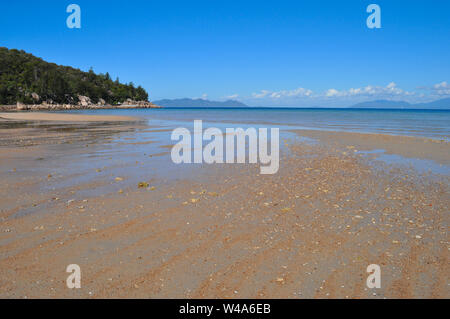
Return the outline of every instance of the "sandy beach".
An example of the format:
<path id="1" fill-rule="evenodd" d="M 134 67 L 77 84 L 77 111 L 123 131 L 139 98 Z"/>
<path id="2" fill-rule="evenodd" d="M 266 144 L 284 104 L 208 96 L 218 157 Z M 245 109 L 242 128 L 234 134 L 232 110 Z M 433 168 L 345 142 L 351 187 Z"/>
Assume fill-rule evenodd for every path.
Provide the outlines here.
<path id="1" fill-rule="evenodd" d="M 450 158 L 449 153 L 450 151 L 449 142 L 441 139 L 436 139 L 408 136 L 402 136 L 386 134 L 363 133 L 349 132 L 334 132 L 314 130 L 295 130 L 294 132 L 299 135 L 319 140 L 337 146 L 346 148 L 353 153 L 356 150 L 378 150 L 382 149 L 386 154 L 395 154 L 411 158 L 429 159 L 444 165 L 450 165 Z"/>
<path id="2" fill-rule="evenodd" d="M 137 304 L 152 316 L 160 313 L 169 318 L 287 318 L 302 314 L 309 303 L 314 314 L 328 309 L 346 316 L 356 312 L 353 303 L 378 313 L 383 303 L 396 304 L 403 312 L 416 312 L 426 298 L 440 304 L 450 297 L 450 60 L 450 1 L 215 1 L 3 1 L 0 26 L 0 298 L 14 313 L 39 305 L 34 314 L 53 310 L 48 303 L 75 303 L 73 308 L 88 315 L 116 307 L 128 315 Z"/>
<path id="3" fill-rule="evenodd" d="M 158 144 L 157 134 L 171 134 L 163 127 L 147 125 L 128 117 L 45 114 L 2 114 L 0 128 L 0 298 L 449 298 L 448 238 L 449 176 L 418 171 L 384 163 L 358 151 L 383 148 L 389 153 L 433 160 L 441 164 L 449 164 L 449 144 L 443 141 L 390 135 L 315 131 L 294 131 L 300 136 L 311 138 L 314 142 L 292 139 L 284 140 L 279 174 L 262 176 L 256 165 L 230 165 L 171 167 L 167 142 Z M 82 271 L 82 289 L 67 289 L 65 268 L 70 264 L 79 264 Z M 382 288 L 375 291 L 366 288 L 367 268 L 371 263 L 382 266 Z"/>
<path id="4" fill-rule="evenodd" d="M 0 120 L 12 120 L 35 121 L 50 121 L 73 122 L 121 122 L 134 121 L 138 120 L 137 118 L 122 116 L 95 115 L 70 114 L 64 113 L 55 113 L 31 112 L 27 113 L 21 112 L 16 113 L 0 113 Z"/>

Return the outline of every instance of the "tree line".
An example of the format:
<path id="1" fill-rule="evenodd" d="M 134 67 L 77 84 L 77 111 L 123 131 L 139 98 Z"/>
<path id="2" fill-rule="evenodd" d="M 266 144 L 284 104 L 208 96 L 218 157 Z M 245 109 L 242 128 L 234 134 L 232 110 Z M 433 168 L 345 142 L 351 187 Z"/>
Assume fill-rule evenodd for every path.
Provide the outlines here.
<path id="1" fill-rule="evenodd" d="M 77 104 L 79 95 L 89 97 L 94 104 L 101 99 L 112 105 L 120 103 L 129 98 L 138 101 L 148 101 L 148 93 L 141 86 L 135 87 L 133 83 L 125 84 L 120 83 L 118 77 L 114 82 L 108 73 L 104 74 L 95 74 L 91 67 L 88 73 L 68 66 L 61 66 L 53 63 L 49 63 L 22 50 L 8 49 L 0 46 L 0 105 L 10 105 L 18 103 L 33 104 L 48 101 L 59 104 Z"/>

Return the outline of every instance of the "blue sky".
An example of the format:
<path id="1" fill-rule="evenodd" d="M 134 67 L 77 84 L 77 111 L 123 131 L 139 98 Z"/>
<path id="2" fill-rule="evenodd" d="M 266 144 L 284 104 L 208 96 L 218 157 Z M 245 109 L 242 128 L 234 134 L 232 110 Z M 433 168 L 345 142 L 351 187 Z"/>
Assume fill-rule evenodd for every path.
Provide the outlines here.
<path id="1" fill-rule="evenodd" d="M 0 5 L 0 46 L 25 50 L 48 61 L 88 70 L 92 66 L 95 72 L 107 72 L 123 81 L 142 85 L 149 92 L 151 101 L 162 98 L 199 97 L 221 100 L 232 97 L 252 105 L 343 106 L 362 101 L 378 99 L 406 100 L 411 102 L 432 100 L 450 96 L 450 0 L 421 1 L 379 0 L 312 1 L 231 1 L 152 1 L 57 0 L 51 1 L 2 1 Z M 381 7 L 381 29 L 370 29 L 366 26 L 367 6 L 373 2 Z M 81 7 L 81 29 L 68 29 L 66 7 L 73 2 Z"/>

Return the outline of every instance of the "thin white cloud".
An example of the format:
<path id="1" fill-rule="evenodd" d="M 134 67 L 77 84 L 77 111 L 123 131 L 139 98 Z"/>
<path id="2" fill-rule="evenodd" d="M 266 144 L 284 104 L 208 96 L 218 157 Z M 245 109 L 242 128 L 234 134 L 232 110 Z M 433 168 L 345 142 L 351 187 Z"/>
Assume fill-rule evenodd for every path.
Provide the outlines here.
<path id="1" fill-rule="evenodd" d="M 445 81 L 442 82 L 434 85 L 432 89 L 433 89 L 434 93 L 438 95 L 450 95 L 450 84 L 449 84 Z"/>
<path id="2" fill-rule="evenodd" d="M 364 101 L 381 99 L 392 100 L 403 100 L 411 103 L 415 103 L 434 100 L 450 96 L 450 82 L 444 81 L 431 86 L 427 86 L 417 87 L 413 90 L 406 90 L 400 87 L 394 82 L 387 83 L 385 86 L 373 85 L 367 85 L 363 87 L 359 87 L 340 90 L 335 88 L 330 88 L 321 92 L 316 93 L 309 89 L 301 87 L 291 90 L 282 90 L 278 91 L 264 90 L 252 93 L 250 96 L 240 96 L 239 99 L 250 104 L 265 105 L 308 105 L 312 106 L 321 105 L 336 105 L 341 106 Z"/>
<path id="3" fill-rule="evenodd" d="M 326 91 L 325 94 L 326 97 L 335 97 L 342 96 L 343 92 L 339 92 L 338 90 L 334 89 L 330 89 Z"/>
<path id="4" fill-rule="evenodd" d="M 272 92 L 265 90 L 261 90 L 261 92 L 259 93 L 252 93 L 252 97 L 258 99 L 263 98 L 269 95 Z"/>
<path id="5" fill-rule="evenodd" d="M 329 98 L 342 97 L 355 97 L 359 96 L 376 97 L 381 97 L 410 96 L 415 94 L 415 92 L 409 92 L 397 87 L 396 82 L 390 82 L 386 87 L 368 85 L 364 87 L 360 88 L 350 88 L 349 90 L 345 90 L 339 91 L 333 88 L 326 91 L 324 95 Z"/>
<path id="6" fill-rule="evenodd" d="M 435 89 L 450 88 L 450 85 L 445 81 L 442 82 L 437 84 L 436 84 L 433 86 Z"/>
<path id="7" fill-rule="evenodd" d="M 312 96 L 313 92 L 312 90 L 307 89 L 300 87 L 299 88 L 292 90 L 270 91 L 266 90 L 262 90 L 258 93 L 254 93 L 253 92 L 252 97 L 258 99 L 264 98 L 279 99 L 283 98 L 308 97 Z"/>
<path id="8" fill-rule="evenodd" d="M 373 97 L 371 98 L 380 97 L 406 97 L 415 95 L 415 92 L 406 91 L 398 87 L 394 81 L 384 86 L 377 86 L 369 85 L 359 88 L 351 88 L 347 90 L 338 90 L 334 88 L 330 88 L 322 93 L 314 95 L 312 90 L 301 87 L 293 90 L 286 90 L 276 91 L 262 90 L 257 93 L 253 93 L 252 97 L 256 99 L 262 99 L 266 98 L 275 100 L 279 100 L 285 98 L 340 98 L 363 97 Z M 446 89 L 445 87 L 440 89 Z"/>

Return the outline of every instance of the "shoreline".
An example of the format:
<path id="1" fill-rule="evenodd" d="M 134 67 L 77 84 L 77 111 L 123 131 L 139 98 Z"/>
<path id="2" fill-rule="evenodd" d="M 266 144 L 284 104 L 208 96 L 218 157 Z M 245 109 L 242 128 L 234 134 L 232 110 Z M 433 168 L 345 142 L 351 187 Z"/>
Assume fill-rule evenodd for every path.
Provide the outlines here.
<path id="1" fill-rule="evenodd" d="M 281 153 L 280 170 L 276 175 L 261 176 L 256 165 L 178 166 L 170 162 L 170 154 L 163 147 L 170 132 L 163 133 L 162 127 L 139 123 L 62 124 L 56 123 L 27 123 L 0 128 L 0 198 L 0 298 L 251 298 L 447 298 L 448 244 L 446 225 L 449 220 L 449 176 L 436 179 L 399 168 L 383 170 L 376 169 L 347 146 L 356 146 L 355 136 L 347 136 L 339 144 L 328 135 L 321 136 L 324 143 L 309 143 L 293 138 L 285 141 L 289 150 Z M 375 292 L 366 289 L 367 264 L 381 264 L 383 276 L 383 287 Z M 67 264 L 79 264 L 82 271 L 82 289 L 71 290 L 65 285 Z M 407 147 L 417 148 L 416 140 L 412 138 Z M 379 136 L 374 138 L 378 144 L 385 139 Z M 139 187 L 140 182 L 147 182 L 149 187 Z M 386 140 L 395 144 L 398 140 L 392 137 Z"/>
<path id="2" fill-rule="evenodd" d="M 103 105 L 89 104 L 90 105 L 67 104 L 37 104 L 27 105 L 18 103 L 17 105 L 0 105 L 0 112 L 33 112 L 44 111 L 81 110 L 92 110 L 115 109 L 148 109 L 153 108 L 158 109 L 163 107 L 154 104 L 150 102 L 139 102 L 133 101 L 136 102 L 132 104 L 112 105 L 107 104 Z"/>
<path id="3" fill-rule="evenodd" d="M 105 115 L 96 115 L 74 114 L 49 113 L 41 112 L 22 112 L 18 113 L 17 112 L 13 113 L 0 113 L 0 120 L 13 121 L 49 121 L 72 122 L 134 122 L 142 120 L 139 118 L 127 116 Z"/>
<path id="4" fill-rule="evenodd" d="M 450 165 L 450 143 L 445 140 L 415 136 L 397 135 L 377 133 L 364 133 L 344 131 L 306 130 L 295 129 L 289 131 L 301 136 L 317 140 L 345 148 L 347 152 L 369 151 L 378 150 L 383 150 L 385 154 L 394 154 L 409 158 L 425 159 L 432 160 L 440 164 L 446 165 Z"/>

